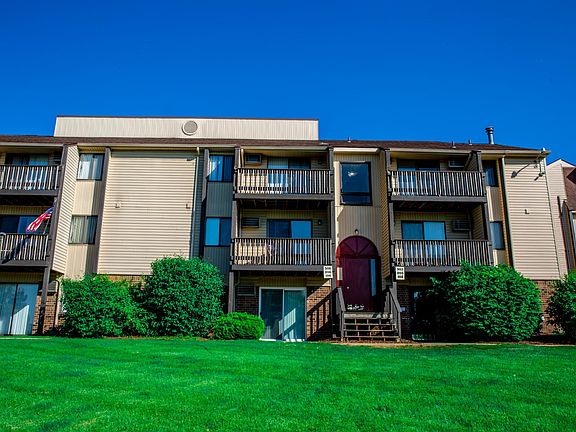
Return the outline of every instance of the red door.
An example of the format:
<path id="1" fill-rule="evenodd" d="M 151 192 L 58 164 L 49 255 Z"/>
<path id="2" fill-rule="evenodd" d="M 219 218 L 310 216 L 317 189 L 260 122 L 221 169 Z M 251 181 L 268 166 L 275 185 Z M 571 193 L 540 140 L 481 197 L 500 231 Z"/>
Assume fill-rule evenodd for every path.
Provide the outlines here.
<path id="1" fill-rule="evenodd" d="M 352 236 L 342 241 L 337 249 L 337 265 L 341 270 L 341 280 L 338 281 L 338 286 L 342 288 L 345 303 L 348 310 L 354 310 L 375 311 L 377 301 L 379 278 L 377 273 L 379 258 L 377 249 L 369 239 L 361 236 Z"/>
<path id="2" fill-rule="evenodd" d="M 370 311 L 374 310 L 374 304 L 372 296 L 372 283 L 370 259 L 362 258 L 341 258 L 340 262 L 342 269 L 342 287 L 344 299 L 347 307 L 353 310 L 361 310 Z"/>

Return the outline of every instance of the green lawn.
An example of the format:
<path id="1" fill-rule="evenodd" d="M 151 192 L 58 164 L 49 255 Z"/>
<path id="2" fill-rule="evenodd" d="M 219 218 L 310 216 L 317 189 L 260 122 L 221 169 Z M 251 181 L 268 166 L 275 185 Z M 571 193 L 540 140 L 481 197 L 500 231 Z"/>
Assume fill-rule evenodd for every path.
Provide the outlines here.
<path id="1" fill-rule="evenodd" d="M 407 348 L 382 349 L 307 343 L 231 342 L 142 339 L 77 340 L 53 338 L 7 339 L 0 339 L 0 430 L 47 431 L 65 430 L 158 431 L 186 430 L 265 431 L 275 430 L 368 431 L 400 430 L 405 431 L 497 430 L 502 431 L 567 431 L 576 429 L 576 347 L 538 347 L 522 345 Z"/>

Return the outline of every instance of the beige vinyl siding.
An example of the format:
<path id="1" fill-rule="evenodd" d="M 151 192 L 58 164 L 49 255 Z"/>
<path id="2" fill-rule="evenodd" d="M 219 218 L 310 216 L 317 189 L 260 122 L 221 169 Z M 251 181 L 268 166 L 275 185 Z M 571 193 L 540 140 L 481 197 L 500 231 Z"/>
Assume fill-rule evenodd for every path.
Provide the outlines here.
<path id="1" fill-rule="evenodd" d="M 501 187 L 487 187 L 487 193 L 488 207 L 489 219 L 492 221 L 500 221 L 504 220 L 504 214 Z"/>
<path id="2" fill-rule="evenodd" d="M 568 267 L 565 243 L 564 244 L 561 216 L 561 210 L 560 206 L 567 198 L 564 180 L 563 165 L 561 159 L 553 164 L 547 167 L 547 177 L 549 193 L 549 198 L 554 230 L 554 235 L 556 240 L 559 269 L 562 275 L 568 272 Z"/>
<path id="3" fill-rule="evenodd" d="M 192 141 L 196 138 L 261 139 L 312 140 L 318 140 L 318 121 L 313 119 L 301 120 L 261 119 L 229 119 L 207 118 L 117 118 L 111 117 L 57 117 L 54 135 L 72 137 L 121 137 L 170 138 L 186 138 Z M 195 121 L 199 127 L 194 135 L 183 134 L 182 127 L 187 121 Z"/>
<path id="4" fill-rule="evenodd" d="M 59 205 L 58 224 L 56 228 L 55 247 L 53 261 L 53 269 L 63 274 L 66 274 L 66 263 L 68 255 L 68 241 L 72 214 L 76 189 L 76 181 L 79 159 L 78 149 L 76 145 L 66 146 L 64 151 L 66 155 L 65 166 L 63 166 L 64 174 L 64 179 L 62 183 L 61 201 Z"/>
<path id="5" fill-rule="evenodd" d="M 380 191 L 381 213 L 380 223 L 382 235 L 381 262 L 383 280 L 389 276 L 390 276 L 390 236 L 388 204 L 387 185 L 387 180 L 386 157 L 384 152 L 380 152 L 380 164 L 379 173 L 381 185 Z"/>
<path id="6" fill-rule="evenodd" d="M 4 205 L 0 205 L 0 215 L 11 215 L 30 216 L 35 215 L 39 216 L 50 207 L 44 206 L 18 206 Z"/>
<path id="7" fill-rule="evenodd" d="M 385 174 L 378 154 L 358 154 L 334 153 L 335 165 L 335 196 L 336 236 L 337 246 L 343 240 L 350 236 L 357 235 L 364 236 L 373 242 L 379 251 L 381 257 L 383 253 L 381 220 L 382 216 L 382 200 L 385 184 L 381 179 Z M 341 187 L 341 162 L 370 162 L 372 194 L 372 206 L 367 206 L 342 205 L 340 195 Z M 358 229 L 358 235 L 354 232 Z"/>
<path id="8" fill-rule="evenodd" d="M 330 227 L 328 210 L 277 210 L 255 209 L 245 209 L 241 211 L 239 220 L 240 228 L 240 237 L 247 238 L 263 238 L 267 237 L 267 220 L 272 219 L 287 219 L 308 220 L 312 220 L 312 238 L 330 238 Z M 245 217 L 255 217 L 259 218 L 260 222 L 259 228 L 241 228 L 241 219 Z M 318 221 L 322 222 L 319 225 Z"/>
<path id="9" fill-rule="evenodd" d="M 469 220 L 468 216 L 466 212 L 448 212 L 444 213 L 438 212 L 396 212 L 395 217 L 395 232 L 394 234 L 396 239 L 402 239 L 402 228 L 401 230 L 402 221 L 444 221 L 446 230 L 446 240 L 466 240 L 470 239 L 470 232 L 466 231 L 453 231 L 453 220 Z"/>
<path id="10" fill-rule="evenodd" d="M 484 224 L 484 217 L 483 206 L 477 205 L 472 209 L 471 214 L 472 232 L 471 230 L 472 235 L 472 239 L 479 239 L 483 240 L 487 238 L 485 237 Z"/>
<path id="11" fill-rule="evenodd" d="M 233 182 L 207 182 L 206 213 L 206 217 L 231 217 L 232 211 L 233 187 Z"/>
<path id="12" fill-rule="evenodd" d="M 114 274 L 136 275 L 149 273 L 151 262 L 165 256 L 178 255 L 188 257 L 190 249 L 195 183 L 199 159 L 195 153 L 173 152 L 137 152 L 120 151 L 111 153 L 105 197 L 98 272 Z"/>
<path id="13" fill-rule="evenodd" d="M 83 277 L 84 275 L 96 273 L 97 269 L 98 256 L 96 246 L 92 244 L 72 244 L 68 246 L 68 256 L 66 272 L 65 276 L 68 278 L 78 279 Z"/>
<path id="14" fill-rule="evenodd" d="M 542 167 L 534 163 L 533 158 L 516 158 L 506 157 L 505 162 L 505 181 L 510 220 L 510 227 L 515 268 L 529 278 L 540 280 L 551 280 L 560 278 L 559 269 L 548 192 L 546 176 L 539 176 L 540 170 L 545 170 L 545 161 L 541 161 Z"/>
<path id="15" fill-rule="evenodd" d="M 73 210 L 73 215 L 98 215 L 99 207 L 102 201 L 104 194 L 103 181 L 87 180 L 78 180 L 76 183 Z"/>
<path id="16" fill-rule="evenodd" d="M 221 274 L 227 276 L 230 268 L 230 247 L 222 247 L 204 246 L 204 258 L 207 262 L 211 263 L 219 269 Z M 224 277 L 224 283 L 228 285 L 228 277 Z"/>
<path id="17" fill-rule="evenodd" d="M 319 169 L 328 169 L 328 166 L 326 158 L 328 156 L 324 153 L 320 154 L 316 153 L 312 154 L 305 152 L 301 152 L 297 153 L 286 151 L 274 151 L 274 157 L 287 157 L 306 158 L 310 159 L 310 167 L 312 170 Z M 263 154 L 251 151 L 250 153 L 244 153 L 244 156 L 242 158 L 242 167 L 246 168 L 261 169 L 268 169 L 268 159 L 270 156 Z M 246 154 L 261 154 L 261 164 L 251 164 L 247 165 L 244 163 Z"/>

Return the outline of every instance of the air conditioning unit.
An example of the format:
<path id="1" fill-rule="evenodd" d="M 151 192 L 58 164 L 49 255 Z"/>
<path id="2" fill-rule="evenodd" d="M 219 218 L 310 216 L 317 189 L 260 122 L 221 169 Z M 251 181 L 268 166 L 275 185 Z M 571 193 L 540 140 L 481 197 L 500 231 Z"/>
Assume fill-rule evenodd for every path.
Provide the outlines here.
<path id="1" fill-rule="evenodd" d="M 260 154 L 246 154 L 245 157 L 245 165 L 260 165 L 262 162 L 262 155 Z"/>
<path id="2" fill-rule="evenodd" d="M 453 223 L 453 231 L 469 231 L 471 230 L 471 226 L 469 221 L 467 220 L 454 220 Z"/>
<path id="3" fill-rule="evenodd" d="M 448 168 L 451 169 L 463 169 L 465 166 L 465 162 L 464 160 L 452 159 L 450 160 L 448 160 Z"/>
<path id="4" fill-rule="evenodd" d="M 260 219 L 257 217 L 245 217 L 241 219 L 241 227 L 244 228 L 259 228 L 260 226 Z"/>

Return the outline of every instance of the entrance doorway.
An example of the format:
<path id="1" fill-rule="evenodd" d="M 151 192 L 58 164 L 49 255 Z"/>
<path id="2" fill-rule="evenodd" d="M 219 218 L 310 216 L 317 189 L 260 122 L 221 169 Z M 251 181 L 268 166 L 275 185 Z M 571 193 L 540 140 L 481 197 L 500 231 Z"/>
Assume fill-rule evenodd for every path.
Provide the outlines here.
<path id="1" fill-rule="evenodd" d="M 378 308 L 378 298 L 380 294 L 380 258 L 376 246 L 367 238 L 360 236 L 351 236 L 342 241 L 336 251 L 338 272 L 338 282 L 342 290 L 347 311 L 376 311 Z"/>
<path id="2" fill-rule="evenodd" d="M 265 330 L 262 339 L 269 340 L 302 341 L 306 338 L 306 288 L 262 288 L 260 291 L 260 315 L 265 323 Z"/>

